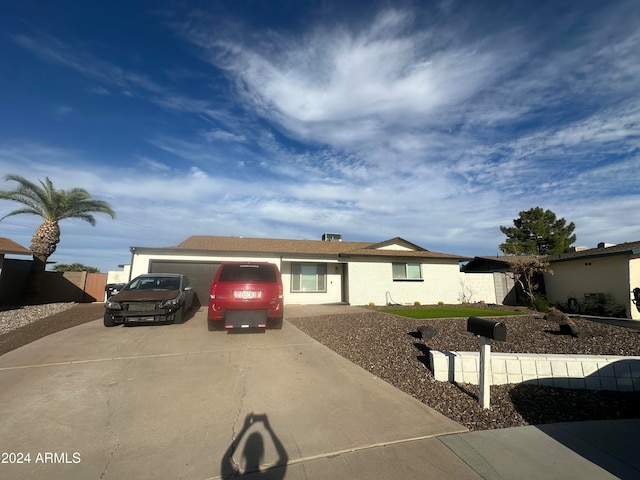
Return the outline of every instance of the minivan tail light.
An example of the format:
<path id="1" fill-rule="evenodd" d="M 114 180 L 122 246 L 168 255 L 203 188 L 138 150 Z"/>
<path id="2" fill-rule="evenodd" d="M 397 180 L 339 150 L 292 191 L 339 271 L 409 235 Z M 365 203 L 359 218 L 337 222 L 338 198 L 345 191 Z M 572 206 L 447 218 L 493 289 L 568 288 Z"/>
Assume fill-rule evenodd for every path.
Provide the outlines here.
<path id="1" fill-rule="evenodd" d="M 218 285 L 219 284 L 215 283 L 213 284 L 212 284 L 210 292 L 210 299 L 212 299 L 212 300 L 216 298 L 216 291 L 218 287 Z"/>
<path id="2" fill-rule="evenodd" d="M 280 284 L 278 284 L 278 298 L 281 299 L 283 298 L 283 286 Z"/>

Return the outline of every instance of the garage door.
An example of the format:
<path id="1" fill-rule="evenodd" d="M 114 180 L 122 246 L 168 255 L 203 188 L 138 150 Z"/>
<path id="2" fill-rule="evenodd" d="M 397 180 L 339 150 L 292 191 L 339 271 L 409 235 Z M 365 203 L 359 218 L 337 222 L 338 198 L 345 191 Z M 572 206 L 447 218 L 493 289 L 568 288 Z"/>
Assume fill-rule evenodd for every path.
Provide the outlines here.
<path id="1" fill-rule="evenodd" d="M 208 304 L 209 293 L 211 284 L 220 263 L 208 262 L 198 262 L 153 260 L 150 262 L 149 273 L 181 273 L 189 277 L 196 293 L 199 304 L 203 306 Z"/>

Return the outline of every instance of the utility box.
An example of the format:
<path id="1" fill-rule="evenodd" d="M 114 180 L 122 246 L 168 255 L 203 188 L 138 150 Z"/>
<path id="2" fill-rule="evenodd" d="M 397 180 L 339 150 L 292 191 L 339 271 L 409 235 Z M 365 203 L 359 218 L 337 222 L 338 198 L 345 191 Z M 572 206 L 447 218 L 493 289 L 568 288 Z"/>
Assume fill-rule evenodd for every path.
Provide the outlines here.
<path id="1" fill-rule="evenodd" d="M 467 323 L 467 331 L 479 336 L 498 341 L 506 341 L 506 325 L 503 323 L 485 319 L 478 317 L 469 317 Z"/>

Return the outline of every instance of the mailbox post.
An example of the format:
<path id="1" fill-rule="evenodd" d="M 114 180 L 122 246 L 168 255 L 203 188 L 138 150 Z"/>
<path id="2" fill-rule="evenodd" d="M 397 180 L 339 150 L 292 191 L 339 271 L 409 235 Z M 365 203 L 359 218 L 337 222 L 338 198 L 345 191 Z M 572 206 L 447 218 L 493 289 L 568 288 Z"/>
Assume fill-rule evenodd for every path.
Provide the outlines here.
<path id="1" fill-rule="evenodd" d="M 490 408 L 490 387 L 491 383 L 490 379 L 491 371 L 490 359 L 491 347 L 491 339 L 481 336 L 479 338 L 480 351 L 479 368 L 479 403 L 482 408 Z"/>
<path id="2" fill-rule="evenodd" d="M 490 408 L 490 384 L 491 366 L 490 362 L 491 344 L 491 340 L 506 341 L 506 326 L 501 322 L 497 322 L 477 317 L 469 317 L 467 323 L 467 331 L 479 336 L 480 353 L 479 372 L 479 391 L 480 389 L 479 401 L 481 408 Z"/>

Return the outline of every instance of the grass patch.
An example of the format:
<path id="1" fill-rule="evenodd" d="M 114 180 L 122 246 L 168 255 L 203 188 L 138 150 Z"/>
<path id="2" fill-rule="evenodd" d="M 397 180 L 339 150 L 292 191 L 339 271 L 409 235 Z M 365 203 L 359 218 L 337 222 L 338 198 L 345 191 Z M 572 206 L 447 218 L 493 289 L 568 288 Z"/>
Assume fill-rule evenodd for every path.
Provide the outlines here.
<path id="1" fill-rule="evenodd" d="M 482 317 L 487 316 L 509 316 L 522 314 L 522 312 L 505 310 L 497 310 L 485 308 L 446 306 L 435 308 L 416 308 L 394 309 L 383 309 L 382 312 L 416 319 L 439 318 L 469 317 L 474 316 Z"/>

